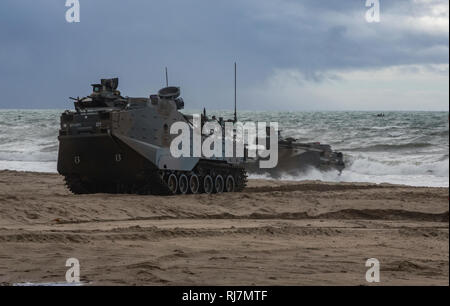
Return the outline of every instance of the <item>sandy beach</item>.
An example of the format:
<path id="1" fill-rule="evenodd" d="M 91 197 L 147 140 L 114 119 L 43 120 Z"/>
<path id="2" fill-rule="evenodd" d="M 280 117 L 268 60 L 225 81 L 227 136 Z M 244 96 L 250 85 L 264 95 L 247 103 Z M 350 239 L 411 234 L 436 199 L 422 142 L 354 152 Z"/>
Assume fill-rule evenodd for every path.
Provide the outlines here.
<path id="1" fill-rule="evenodd" d="M 241 193 L 210 195 L 195 195 L 167 197 L 101 194 L 77 196 L 69 193 L 59 175 L 27 172 L 0 171 L 0 284 L 8 285 L 27 282 L 42 283 L 65 281 L 66 259 L 74 257 L 80 261 L 82 282 L 92 285 L 369 285 L 365 279 L 367 258 L 378 258 L 381 266 L 381 285 L 449 285 L 449 188 L 421 188 L 393 185 L 378 185 L 359 183 L 325 183 L 313 181 L 301 182 L 250 180 L 247 189 Z"/>

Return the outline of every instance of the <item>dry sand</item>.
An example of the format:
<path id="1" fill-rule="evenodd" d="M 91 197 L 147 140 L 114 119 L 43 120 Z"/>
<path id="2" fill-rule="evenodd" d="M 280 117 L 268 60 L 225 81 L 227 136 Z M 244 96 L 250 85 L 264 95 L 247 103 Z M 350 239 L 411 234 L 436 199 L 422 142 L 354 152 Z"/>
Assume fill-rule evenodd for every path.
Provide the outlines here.
<path id="1" fill-rule="evenodd" d="M 381 285 L 449 285 L 449 207 L 448 188 L 418 188 L 388 185 L 250 180 L 248 188 L 243 193 L 212 195 L 194 195 L 167 197 L 99 194 L 95 195 L 75 196 L 66 191 L 61 176 L 50 174 L 0 171 L 0 284 L 11 284 L 25 282 L 64 282 L 66 269 L 65 264 L 67 258 L 74 257 L 80 260 L 82 281 L 94 285 L 365 285 L 366 259 L 374 257 L 381 262 Z"/>

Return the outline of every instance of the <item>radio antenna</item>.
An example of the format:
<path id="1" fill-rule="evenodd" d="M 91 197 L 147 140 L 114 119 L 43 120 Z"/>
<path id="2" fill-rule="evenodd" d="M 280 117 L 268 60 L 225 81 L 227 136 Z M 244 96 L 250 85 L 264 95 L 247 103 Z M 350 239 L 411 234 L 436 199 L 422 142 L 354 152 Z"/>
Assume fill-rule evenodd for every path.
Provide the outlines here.
<path id="1" fill-rule="evenodd" d="M 165 71 L 166 81 L 166 87 L 170 86 L 167 84 L 169 84 L 168 81 L 169 83 L 168 78 L 168 71 L 167 67 L 165 67 Z"/>
<path id="2" fill-rule="evenodd" d="M 234 122 L 237 122 L 237 65 L 235 61 L 234 68 Z"/>

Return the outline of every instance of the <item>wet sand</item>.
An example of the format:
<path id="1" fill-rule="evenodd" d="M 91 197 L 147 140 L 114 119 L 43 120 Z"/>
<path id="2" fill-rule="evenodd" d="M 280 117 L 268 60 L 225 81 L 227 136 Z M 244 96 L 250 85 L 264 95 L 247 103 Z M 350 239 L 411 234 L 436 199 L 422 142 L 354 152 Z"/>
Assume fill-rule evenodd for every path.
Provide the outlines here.
<path id="1" fill-rule="evenodd" d="M 65 282 L 66 259 L 74 257 L 80 261 L 82 282 L 93 285 L 369 285 L 365 279 L 366 270 L 365 263 L 368 258 L 377 258 L 381 265 L 381 285 L 449 285 L 449 188 L 420 188 L 392 185 L 378 185 L 358 183 L 287 182 L 258 180 L 250 180 L 248 189 L 241 193 L 210 195 L 194 195 L 166 197 L 104 194 L 76 196 L 68 192 L 60 176 L 52 174 L 0 171 L 0 284 Z"/>

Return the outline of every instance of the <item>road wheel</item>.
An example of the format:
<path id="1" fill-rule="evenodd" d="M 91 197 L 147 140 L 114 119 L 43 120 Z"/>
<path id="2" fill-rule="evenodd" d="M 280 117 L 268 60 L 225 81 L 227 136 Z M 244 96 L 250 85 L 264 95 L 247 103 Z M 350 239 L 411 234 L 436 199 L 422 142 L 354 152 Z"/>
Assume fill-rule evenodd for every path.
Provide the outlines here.
<path id="1" fill-rule="evenodd" d="M 217 175 L 215 179 L 215 189 L 216 193 L 223 193 L 224 189 L 224 180 L 222 176 L 221 175 Z"/>
<path id="2" fill-rule="evenodd" d="M 200 187 L 200 181 L 197 175 L 196 174 L 192 174 L 189 180 L 189 189 L 192 194 L 196 194 L 199 193 Z"/>
<path id="3" fill-rule="evenodd" d="M 176 194 L 178 189 L 178 180 L 175 174 L 171 174 L 168 179 L 167 184 L 169 189 L 172 194 Z"/>
<path id="4" fill-rule="evenodd" d="M 235 181 L 232 175 L 228 175 L 227 177 L 225 186 L 226 192 L 234 192 L 235 190 Z"/>
<path id="5" fill-rule="evenodd" d="M 182 194 L 186 194 L 189 190 L 189 183 L 188 179 L 186 175 L 182 174 L 179 178 L 178 180 L 179 192 Z"/>
<path id="6" fill-rule="evenodd" d="M 206 194 L 211 194 L 214 190 L 214 185 L 212 177 L 210 175 L 206 175 L 204 178 L 203 183 L 203 189 Z"/>

